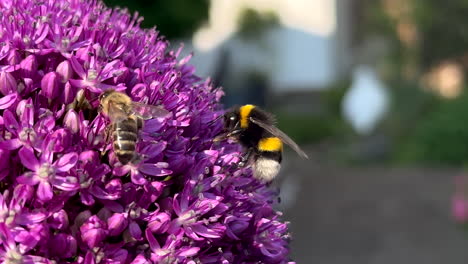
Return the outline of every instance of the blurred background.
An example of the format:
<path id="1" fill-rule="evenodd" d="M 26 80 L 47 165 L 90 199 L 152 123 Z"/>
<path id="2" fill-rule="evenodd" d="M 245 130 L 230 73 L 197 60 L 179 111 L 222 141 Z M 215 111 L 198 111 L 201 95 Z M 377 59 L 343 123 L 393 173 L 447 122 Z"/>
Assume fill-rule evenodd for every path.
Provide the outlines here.
<path id="1" fill-rule="evenodd" d="M 311 156 L 310 160 L 301 160 L 292 152 L 286 152 L 281 178 L 275 184 L 282 190 L 280 207 L 293 233 L 292 258 L 299 263 L 377 263 L 465 263 L 468 256 L 468 235 L 463 228 L 468 219 L 468 184 L 464 171 L 468 155 L 468 96 L 466 91 L 468 67 L 468 0 L 449 1 L 429 0 L 153 0 L 104 0 L 109 6 L 125 6 L 145 17 L 143 27 L 155 26 L 170 40 L 174 49 L 183 42 L 185 54 L 194 53 L 192 61 L 199 76 L 212 78 L 215 84 L 224 88 L 226 95 L 222 101 L 227 106 L 250 103 L 256 104 L 277 115 L 280 128 L 298 142 Z"/>

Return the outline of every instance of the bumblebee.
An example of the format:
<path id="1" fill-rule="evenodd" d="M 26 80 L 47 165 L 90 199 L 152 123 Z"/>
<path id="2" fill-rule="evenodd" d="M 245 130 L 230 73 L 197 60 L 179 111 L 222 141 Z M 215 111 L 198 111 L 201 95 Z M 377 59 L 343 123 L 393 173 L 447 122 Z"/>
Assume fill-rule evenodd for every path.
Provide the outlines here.
<path id="1" fill-rule="evenodd" d="M 113 149 L 116 156 L 120 163 L 124 165 L 135 160 L 137 156 L 135 152 L 136 150 L 136 144 L 138 137 L 138 131 L 143 127 L 143 120 L 154 118 L 167 116 L 170 112 L 159 106 L 149 105 L 142 103 L 133 101 L 129 96 L 124 93 L 111 89 L 107 90 L 99 96 L 100 104 L 100 111 L 110 119 L 107 136 L 111 136 Z"/>
<path id="2" fill-rule="evenodd" d="M 303 158 L 308 158 L 307 154 L 290 138 L 283 132 L 275 126 L 276 121 L 273 115 L 263 110 L 256 106 L 248 104 L 240 107 L 235 107 L 223 115 L 224 119 L 224 131 L 213 140 L 216 141 L 221 141 L 229 138 L 241 144 L 247 150 L 240 165 L 243 166 L 248 164 L 252 166 L 254 177 L 265 182 L 269 182 L 273 180 L 279 172 L 282 159 L 283 143 L 287 144 Z"/>

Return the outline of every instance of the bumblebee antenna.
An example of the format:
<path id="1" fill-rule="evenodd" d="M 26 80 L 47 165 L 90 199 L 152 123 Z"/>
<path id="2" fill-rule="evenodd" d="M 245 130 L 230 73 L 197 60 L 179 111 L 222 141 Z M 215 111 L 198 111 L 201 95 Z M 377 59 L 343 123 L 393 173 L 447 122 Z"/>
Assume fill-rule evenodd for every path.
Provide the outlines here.
<path id="1" fill-rule="evenodd" d="M 224 117 L 224 114 L 222 114 L 220 115 L 208 123 L 208 125 L 211 125 L 217 121 L 221 118 Z"/>

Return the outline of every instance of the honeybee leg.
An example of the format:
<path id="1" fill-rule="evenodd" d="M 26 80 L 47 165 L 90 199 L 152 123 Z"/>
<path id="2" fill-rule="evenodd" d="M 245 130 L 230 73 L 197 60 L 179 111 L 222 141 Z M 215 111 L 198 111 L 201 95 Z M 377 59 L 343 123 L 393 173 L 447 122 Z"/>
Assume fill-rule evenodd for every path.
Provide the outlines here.
<path id="1" fill-rule="evenodd" d="M 142 129 L 143 125 L 143 119 L 139 117 L 137 117 L 136 120 L 138 130 Z"/>
<path id="2" fill-rule="evenodd" d="M 103 150 L 101 152 L 101 157 L 105 155 L 107 151 L 107 145 L 111 140 L 113 129 L 113 125 L 109 125 L 111 126 L 107 126 L 104 133 L 105 133 L 104 137 L 105 141 L 105 146 Z"/>

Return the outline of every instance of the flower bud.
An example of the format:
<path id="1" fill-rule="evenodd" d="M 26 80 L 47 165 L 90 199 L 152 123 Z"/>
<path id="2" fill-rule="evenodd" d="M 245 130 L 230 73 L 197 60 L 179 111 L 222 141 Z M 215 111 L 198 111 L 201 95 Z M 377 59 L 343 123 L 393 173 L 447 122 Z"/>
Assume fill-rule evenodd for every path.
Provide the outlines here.
<path id="1" fill-rule="evenodd" d="M 25 59 L 21 61 L 20 66 L 20 72 L 22 77 L 27 78 L 33 78 L 37 73 L 38 68 L 38 64 L 35 56 L 34 55 L 30 55 L 25 58 Z"/>
<path id="2" fill-rule="evenodd" d="M 78 214 L 75 219 L 74 224 L 75 226 L 80 227 L 91 217 L 91 211 L 90 213 L 89 209 Z"/>
<path id="3" fill-rule="evenodd" d="M 75 88 L 67 81 L 65 84 L 62 96 L 62 98 L 65 104 L 69 104 L 73 102 L 75 100 L 76 96 L 77 93 Z"/>
<path id="4" fill-rule="evenodd" d="M 130 263 L 133 264 L 150 264 L 150 262 L 143 256 L 145 255 L 140 254 Z"/>
<path id="5" fill-rule="evenodd" d="M 18 49 L 11 49 L 6 59 L 9 65 L 15 65 L 20 63 L 21 59 L 21 57 L 17 50 Z"/>
<path id="6" fill-rule="evenodd" d="M 87 244 L 89 248 L 93 248 L 99 245 L 105 238 L 107 234 L 107 230 L 105 228 L 106 223 L 101 220 L 95 215 L 89 218 L 80 228 L 81 236 L 82 240 Z"/>
<path id="7" fill-rule="evenodd" d="M 78 133 L 80 126 L 79 118 L 77 113 L 72 109 L 70 109 L 66 114 L 64 118 L 64 126 L 70 129 L 71 132 L 72 130 L 72 133 Z"/>
<path id="8" fill-rule="evenodd" d="M 171 220 L 171 216 L 167 213 L 163 212 L 152 216 L 151 217 L 148 223 L 148 227 L 151 231 L 153 233 L 157 234 L 161 234 L 167 231 L 168 227 L 169 224 Z"/>
<path id="9" fill-rule="evenodd" d="M 41 85 L 42 91 L 47 98 L 52 99 L 56 98 L 59 94 L 59 85 L 57 75 L 57 73 L 53 72 L 49 72 L 43 77 L 41 81 Z"/>
<path id="10" fill-rule="evenodd" d="M 109 233 L 110 236 L 115 236 L 120 235 L 127 226 L 128 225 L 128 221 L 124 214 L 120 213 L 114 213 L 107 221 Z"/>
<path id="11" fill-rule="evenodd" d="M 69 258 L 75 256 L 77 249 L 77 242 L 75 238 L 73 236 L 61 233 L 54 236 L 49 240 L 49 248 L 51 255 L 64 258 Z"/>
<path id="12" fill-rule="evenodd" d="M 68 216 L 66 212 L 63 209 L 59 211 L 52 214 L 51 220 L 49 223 L 51 227 L 59 230 L 63 230 L 67 228 L 69 224 Z"/>
<path id="13" fill-rule="evenodd" d="M 65 60 L 58 65 L 56 71 L 59 77 L 61 82 L 64 83 L 68 82 L 68 81 L 73 75 L 73 70 L 71 64 L 68 60 Z"/>
<path id="14" fill-rule="evenodd" d="M 130 235 L 134 238 L 134 239 L 139 240 L 142 238 L 142 231 L 138 224 L 136 222 L 132 221 L 129 226 Z"/>
<path id="15" fill-rule="evenodd" d="M 120 179 L 111 179 L 105 186 L 105 190 L 108 194 L 108 198 L 111 200 L 115 200 L 121 197 L 122 189 L 122 183 Z"/>

